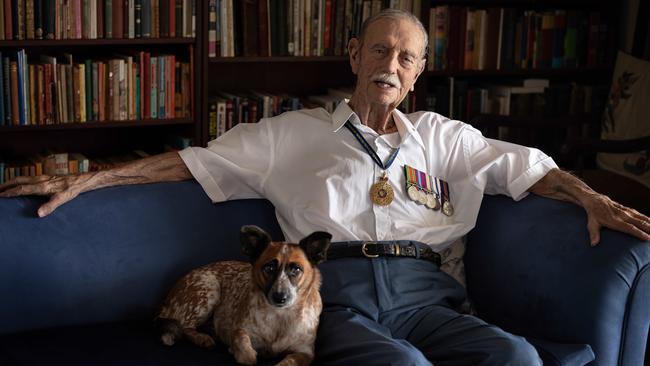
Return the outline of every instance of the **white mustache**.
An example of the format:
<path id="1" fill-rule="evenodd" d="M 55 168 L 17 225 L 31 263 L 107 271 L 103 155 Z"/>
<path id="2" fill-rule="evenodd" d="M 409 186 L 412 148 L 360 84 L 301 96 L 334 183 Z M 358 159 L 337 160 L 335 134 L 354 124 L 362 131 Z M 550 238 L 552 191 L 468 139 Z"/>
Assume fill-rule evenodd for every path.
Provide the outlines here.
<path id="1" fill-rule="evenodd" d="M 382 82 L 390 85 L 397 88 L 401 88 L 401 84 L 397 76 L 393 74 L 384 73 L 380 73 L 380 74 L 373 75 L 371 79 L 374 82 Z"/>

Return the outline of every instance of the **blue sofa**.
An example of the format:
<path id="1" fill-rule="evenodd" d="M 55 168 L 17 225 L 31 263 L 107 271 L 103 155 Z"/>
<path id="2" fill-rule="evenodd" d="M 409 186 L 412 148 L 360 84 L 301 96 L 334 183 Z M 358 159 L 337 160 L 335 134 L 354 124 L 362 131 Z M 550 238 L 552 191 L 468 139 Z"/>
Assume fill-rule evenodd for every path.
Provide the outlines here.
<path id="1" fill-rule="evenodd" d="M 35 211 L 46 198 L 28 197 L 0 200 L 0 365 L 229 365 L 235 362 L 223 346 L 205 350 L 183 343 L 168 349 L 158 342 L 152 321 L 158 305 L 175 280 L 190 269 L 215 260 L 243 259 L 238 243 L 239 228 L 244 224 L 257 224 L 277 239 L 282 238 L 271 204 L 263 200 L 246 200 L 212 204 L 196 182 L 182 182 L 111 188 L 83 194 L 45 218 L 36 218 Z M 502 196 L 485 196 L 476 230 L 469 235 L 466 262 L 469 293 L 479 314 L 488 321 L 529 338 L 539 350 L 546 364 L 579 365 L 594 359 L 593 365 L 641 366 L 646 356 L 650 318 L 650 245 L 620 233 L 603 231 L 601 246 L 589 248 L 584 211 L 574 205 L 531 196 L 517 203 Z"/>

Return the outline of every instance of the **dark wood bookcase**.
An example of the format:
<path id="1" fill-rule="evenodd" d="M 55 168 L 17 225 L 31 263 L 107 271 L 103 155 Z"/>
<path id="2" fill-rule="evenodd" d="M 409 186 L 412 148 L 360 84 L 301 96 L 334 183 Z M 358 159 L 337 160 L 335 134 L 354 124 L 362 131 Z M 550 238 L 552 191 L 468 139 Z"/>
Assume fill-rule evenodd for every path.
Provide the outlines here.
<path id="1" fill-rule="evenodd" d="M 195 144 L 201 144 L 201 84 L 196 77 L 201 68 L 203 45 L 201 16 L 196 16 L 196 37 L 146 38 L 55 39 L 0 40 L 0 50 L 4 56 L 11 55 L 23 48 L 28 55 L 30 64 L 42 54 L 60 57 L 65 53 L 73 55 L 75 61 L 87 58 L 98 59 L 107 59 L 119 54 L 133 55 L 141 51 L 157 54 L 174 54 L 177 61 L 190 63 L 191 117 L 162 118 L 126 120 L 111 120 L 76 122 L 63 122 L 54 124 L 32 125 L 0 125 L 0 161 L 4 160 L 8 162 L 19 160 L 34 154 L 40 154 L 47 150 L 58 152 L 77 152 L 85 154 L 90 158 L 124 154 L 134 150 L 141 150 L 150 153 L 159 153 L 176 136 L 188 137 Z"/>
<path id="2" fill-rule="evenodd" d="M 209 139 L 209 99 L 219 91 L 244 92 L 251 90 L 262 90 L 274 93 L 288 93 L 303 97 L 309 95 L 325 94 L 328 88 L 351 87 L 354 83 L 347 56 L 213 57 L 208 57 L 208 29 L 209 17 L 208 0 L 197 0 L 196 21 L 196 38 L 165 38 L 0 41 L 0 49 L 3 53 L 23 49 L 32 54 L 66 52 L 81 57 L 140 50 L 155 52 L 172 53 L 192 63 L 193 98 L 192 118 L 92 122 L 37 126 L 0 126 L 0 157 L 15 158 L 51 149 L 95 155 L 106 155 L 137 149 L 160 152 L 171 135 L 190 137 L 196 146 L 205 146 Z M 416 84 L 415 92 L 416 110 L 427 109 L 427 96 L 439 85 L 443 85 L 452 79 L 473 85 L 519 81 L 526 78 L 550 79 L 551 83 L 576 82 L 610 84 L 616 47 L 615 43 L 607 62 L 597 67 L 579 67 L 567 69 L 457 70 L 425 71 Z M 528 131 L 529 140 L 516 142 L 536 144 L 545 149 L 551 147 L 550 154 L 559 153 L 560 145 L 545 145 L 539 142 L 547 138 L 550 130 L 557 134 L 553 139 L 561 139 L 568 133 L 584 133 L 584 125 L 597 126 L 599 115 L 595 113 L 591 115 L 521 118 L 484 115 L 475 116 L 465 121 L 478 127 L 489 137 L 497 137 L 492 132 L 499 126 L 514 126 Z M 446 0 L 431 2 L 423 0 L 420 18 L 428 28 L 430 7 L 443 5 L 476 8 L 505 7 L 526 10 L 576 9 L 582 11 L 600 11 L 608 15 L 611 35 L 616 41 L 620 17 L 618 4 L 609 0 L 481 0 Z"/>

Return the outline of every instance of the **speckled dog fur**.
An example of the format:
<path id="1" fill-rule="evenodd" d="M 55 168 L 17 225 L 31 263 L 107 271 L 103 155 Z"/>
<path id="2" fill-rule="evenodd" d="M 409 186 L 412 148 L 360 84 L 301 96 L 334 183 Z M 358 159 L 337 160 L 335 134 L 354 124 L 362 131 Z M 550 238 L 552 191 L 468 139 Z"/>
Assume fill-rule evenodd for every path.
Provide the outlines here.
<path id="1" fill-rule="evenodd" d="M 232 261 L 217 262 L 193 270 L 178 281 L 165 299 L 157 319 L 161 329 L 161 341 L 170 346 L 183 336 L 201 347 L 211 347 L 216 343 L 211 336 L 196 330 L 212 316 L 215 333 L 219 340 L 227 345 L 238 363 L 249 365 L 256 364 L 258 355 L 268 357 L 284 354 L 284 359 L 277 365 L 309 365 L 313 359 L 315 338 L 322 304 L 319 292 L 321 277 L 316 265 L 324 258 L 332 235 L 324 232 L 315 232 L 296 244 L 281 242 L 271 242 L 269 235 L 256 226 L 244 226 L 241 231 L 242 250 L 250 257 L 251 263 Z"/>

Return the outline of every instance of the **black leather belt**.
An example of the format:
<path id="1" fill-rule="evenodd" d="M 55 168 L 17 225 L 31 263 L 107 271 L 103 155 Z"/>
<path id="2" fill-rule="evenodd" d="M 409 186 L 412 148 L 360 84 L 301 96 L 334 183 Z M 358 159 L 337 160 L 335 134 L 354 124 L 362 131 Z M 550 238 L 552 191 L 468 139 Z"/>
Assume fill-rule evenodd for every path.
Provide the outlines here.
<path id="1" fill-rule="evenodd" d="M 429 246 L 421 242 L 405 240 L 397 240 L 393 241 L 359 241 L 337 242 L 332 243 L 328 249 L 327 256 L 327 260 L 349 257 L 363 257 L 367 258 L 388 257 L 408 257 L 430 261 L 440 266 L 441 260 L 440 255 L 432 250 Z"/>

